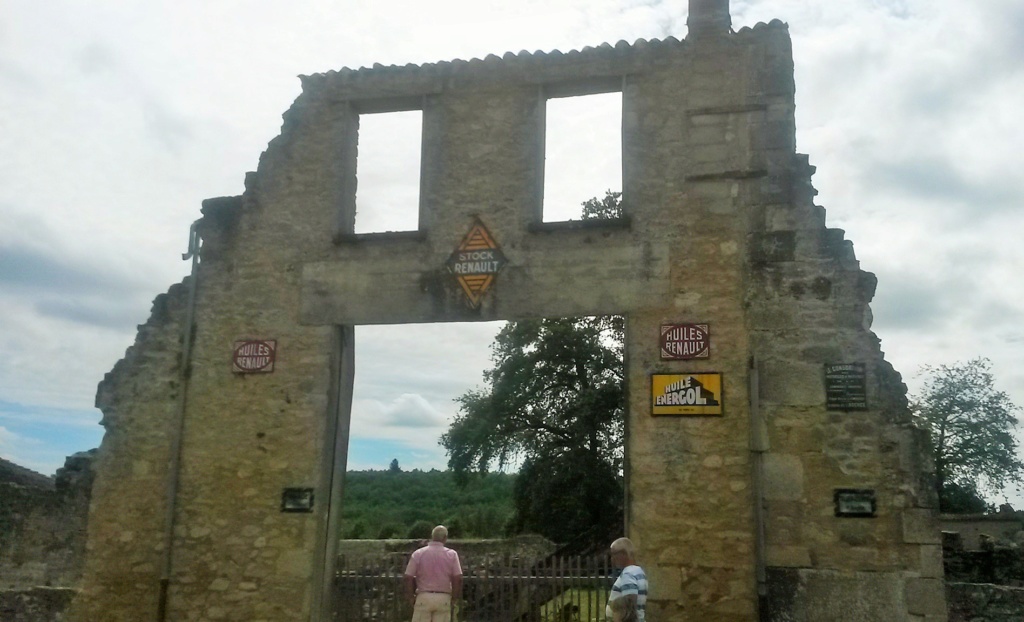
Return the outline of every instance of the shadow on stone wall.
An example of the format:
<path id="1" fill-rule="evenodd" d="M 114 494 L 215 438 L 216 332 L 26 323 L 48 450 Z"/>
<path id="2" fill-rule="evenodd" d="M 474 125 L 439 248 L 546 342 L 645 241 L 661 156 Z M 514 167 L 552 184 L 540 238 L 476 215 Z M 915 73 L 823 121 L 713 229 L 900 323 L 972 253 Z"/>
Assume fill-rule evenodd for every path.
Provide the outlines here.
<path id="1" fill-rule="evenodd" d="M 1024 617 L 1024 588 L 988 584 L 946 583 L 946 595 L 949 614 L 949 622 L 1020 622 Z"/>
<path id="2" fill-rule="evenodd" d="M 56 587 L 35 587 L 26 589 L 0 590 L 0 619 L 4 622 L 62 622 L 63 614 L 70 604 L 77 591 L 72 588 Z"/>
<path id="3" fill-rule="evenodd" d="M 975 583 L 992 584 L 1015 587 L 1024 587 L 1024 512 L 1016 512 L 1007 504 L 998 513 L 987 515 L 945 515 L 941 518 L 944 570 L 946 581 L 952 583 Z"/>

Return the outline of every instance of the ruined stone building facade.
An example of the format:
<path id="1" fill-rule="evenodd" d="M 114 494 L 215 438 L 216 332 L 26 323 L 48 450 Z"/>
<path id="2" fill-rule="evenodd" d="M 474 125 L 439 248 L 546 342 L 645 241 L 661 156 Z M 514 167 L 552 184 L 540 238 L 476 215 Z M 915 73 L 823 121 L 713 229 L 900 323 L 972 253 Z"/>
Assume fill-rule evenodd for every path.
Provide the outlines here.
<path id="1" fill-rule="evenodd" d="M 815 205 L 808 157 L 795 152 L 794 70 L 789 29 L 780 21 L 732 31 L 727 0 L 691 0 L 687 38 L 626 42 L 569 52 L 525 53 L 416 66 L 346 69 L 309 76 L 240 196 L 205 201 L 195 232 L 203 244 L 193 276 L 158 298 L 134 345 L 101 384 L 98 397 L 106 433 L 96 463 L 85 574 L 71 617 L 79 621 L 204 620 L 288 621 L 327 620 L 335 529 L 344 467 L 356 325 L 495 320 L 617 314 L 627 319 L 627 530 L 650 577 L 648 612 L 653 620 L 684 622 L 945 620 L 941 551 L 921 434 L 910 423 L 902 380 L 884 359 L 869 323 L 875 277 L 862 270 L 841 230 L 827 228 L 824 209 Z M 553 96 L 621 92 L 624 217 L 585 224 L 540 222 L 546 100 Z M 420 110 L 423 122 L 420 216 L 416 232 L 353 234 L 359 115 L 389 110 Z M 504 264 L 475 305 L 454 275 L 449 259 L 479 224 L 500 248 Z M 707 358 L 672 360 L 661 355 L 662 326 L 710 326 Z M 716 409 L 659 411 L 657 390 L 693 389 L 693 381 L 712 382 Z M 231 361 L 239 341 L 274 354 L 273 373 L 246 373 Z"/>
<path id="2" fill-rule="evenodd" d="M 85 557 L 86 527 L 92 482 L 91 464 L 95 450 L 71 455 L 53 477 L 47 477 L 0 458 L 0 620 L 14 622 L 39 622 L 53 620 L 66 609 L 80 580 Z"/>

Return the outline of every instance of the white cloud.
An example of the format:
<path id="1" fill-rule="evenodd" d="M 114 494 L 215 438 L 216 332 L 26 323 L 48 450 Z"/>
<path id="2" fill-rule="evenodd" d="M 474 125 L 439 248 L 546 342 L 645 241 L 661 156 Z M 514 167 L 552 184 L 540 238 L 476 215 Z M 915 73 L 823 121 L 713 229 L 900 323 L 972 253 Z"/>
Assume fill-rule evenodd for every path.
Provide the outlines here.
<path id="1" fill-rule="evenodd" d="M 426 324 L 395 326 L 358 326 L 355 335 L 356 372 L 350 436 L 353 444 L 386 440 L 402 448 L 401 462 L 411 466 L 443 468 L 446 460 L 437 442 L 458 413 L 457 396 L 483 384 L 482 372 L 490 367 L 490 345 L 502 322 L 484 323 Z"/>
<path id="2" fill-rule="evenodd" d="M 3 426 L 0 426 L 0 457 L 21 466 L 43 474 L 52 473 L 54 469 L 50 469 L 50 464 L 43 455 L 46 449 L 42 440 L 15 433 Z"/>
<path id="3" fill-rule="evenodd" d="M 439 429 L 444 427 L 448 418 L 420 395 L 405 393 L 389 400 L 365 399 L 353 402 L 353 419 L 359 421 L 360 427 L 352 429 L 354 433 L 358 430 L 361 436 L 383 438 L 387 438 L 389 431 L 397 429 L 403 432 L 410 431 L 418 436 L 425 429 Z"/>

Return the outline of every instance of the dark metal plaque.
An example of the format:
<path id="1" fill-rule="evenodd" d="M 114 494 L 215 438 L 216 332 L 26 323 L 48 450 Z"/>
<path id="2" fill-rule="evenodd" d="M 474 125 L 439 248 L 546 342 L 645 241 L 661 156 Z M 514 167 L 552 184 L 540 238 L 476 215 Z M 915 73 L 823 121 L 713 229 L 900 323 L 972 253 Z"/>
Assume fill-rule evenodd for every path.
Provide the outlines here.
<path id="1" fill-rule="evenodd" d="M 273 373 L 276 357 L 276 339 L 250 339 L 235 341 L 232 356 L 232 368 L 235 373 Z"/>
<path id="2" fill-rule="evenodd" d="M 660 328 L 660 347 L 662 360 L 683 360 L 709 357 L 710 337 L 708 324 L 663 324 Z"/>
<path id="3" fill-rule="evenodd" d="M 281 508 L 281 512 L 290 513 L 308 513 L 313 511 L 314 499 L 314 488 L 285 488 L 282 493 Z"/>
<path id="4" fill-rule="evenodd" d="M 834 497 L 835 517 L 856 517 L 867 518 L 876 516 L 877 505 L 875 491 L 871 489 L 834 489 Z"/>
<path id="5" fill-rule="evenodd" d="M 824 364 L 826 402 L 826 409 L 834 411 L 863 411 L 868 409 L 867 400 L 865 364 L 861 363 L 841 363 L 837 364 Z"/>

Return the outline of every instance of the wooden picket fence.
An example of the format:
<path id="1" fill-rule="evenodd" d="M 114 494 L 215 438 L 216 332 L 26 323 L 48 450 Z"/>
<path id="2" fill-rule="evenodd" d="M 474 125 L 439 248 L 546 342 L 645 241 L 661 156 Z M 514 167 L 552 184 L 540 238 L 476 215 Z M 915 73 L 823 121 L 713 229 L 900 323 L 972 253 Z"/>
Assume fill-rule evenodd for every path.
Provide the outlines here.
<path id="1" fill-rule="evenodd" d="M 538 561 L 511 556 L 490 556 L 470 557 L 459 555 L 464 577 L 464 600 L 453 607 L 453 622 L 602 622 L 608 594 L 614 575 L 607 556 L 550 557 Z M 339 557 L 338 570 L 335 580 L 335 622 L 406 622 L 411 619 L 412 609 L 403 597 L 403 576 L 409 554 L 388 554 L 374 557 Z"/>

